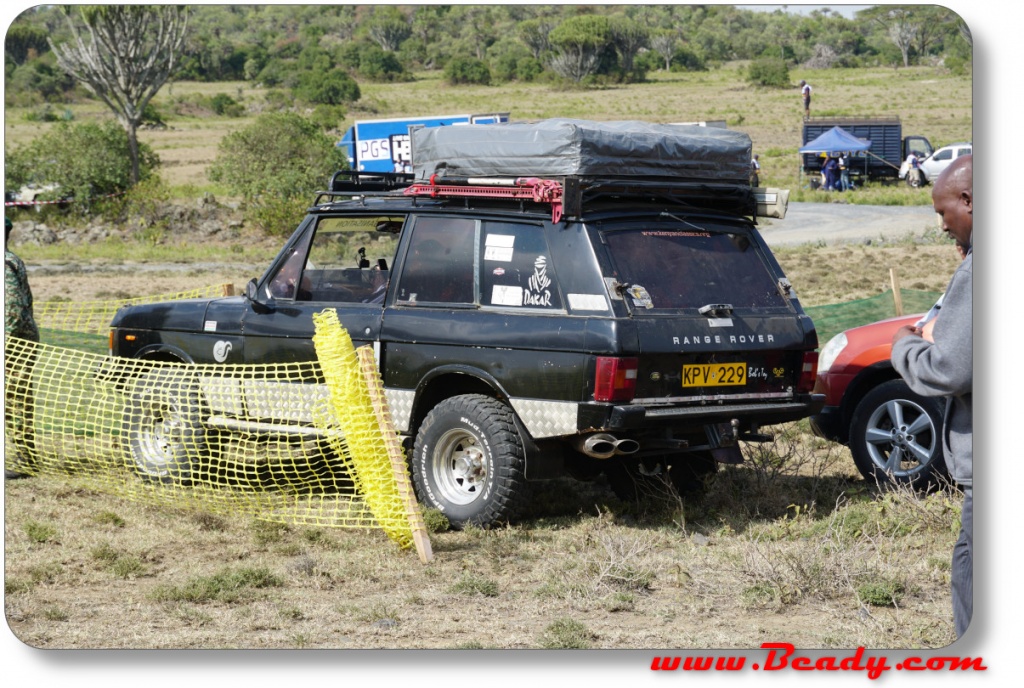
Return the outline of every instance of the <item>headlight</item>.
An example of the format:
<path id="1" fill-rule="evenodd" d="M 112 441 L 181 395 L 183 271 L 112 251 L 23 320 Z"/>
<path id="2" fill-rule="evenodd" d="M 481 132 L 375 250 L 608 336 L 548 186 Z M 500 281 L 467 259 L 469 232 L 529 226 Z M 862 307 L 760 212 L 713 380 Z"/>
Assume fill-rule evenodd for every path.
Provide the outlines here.
<path id="1" fill-rule="evenodd" d="M 841 333 L 831 338 L 822 349 L 819 356 L 818 369 L 819 374 L 827 372 L 836 359 L 848 344 L 846 333 Z"/>

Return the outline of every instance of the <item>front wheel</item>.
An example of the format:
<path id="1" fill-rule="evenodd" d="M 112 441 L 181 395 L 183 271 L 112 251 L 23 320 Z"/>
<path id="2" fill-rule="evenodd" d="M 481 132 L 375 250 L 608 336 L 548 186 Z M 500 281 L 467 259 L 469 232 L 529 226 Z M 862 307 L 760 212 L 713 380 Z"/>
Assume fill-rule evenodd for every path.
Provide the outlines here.
<path id="1" fill-rule="evenodd" d="M 205 432 L 201 422 L 200 397 L 197 382 L 172 369 L 155 369 L 140 376 L 133 384 L 129 406 L 125 413 L 124 426 L 131 467 L 144 479 L 162 482 L 187 482 L 191 477 L 194 461 L 205 449 Z"/>
<path id="2" fill-rule="evenodd" d="M 422 502 L 443 512 L 453 527 L 459 528 L 468 523 L 486 527 L 509 521 L 524 499 L 525 483 L 525 455 L 522 441 L 515 426 L 514 413 L 508 405 L 490 397 L 472 394 L 453 397 L 441 402 L 431 410 L 418 431 L 413 453 L 412 474 L 417 494 Z"/>
<path id="3" fill-rule="evenodd" d="M 939 399 L 924 397 L 915 393 L 900 379 L 888 381 L 871 390 L 858 404 L 852 416 L 849 446 L 855 463 L 866 480 L 879 483 L 908 485 L 916 489 L 926 489 L 947 474 L 942 452 L 941 430 L 943 422 L 943 409 Z"/>

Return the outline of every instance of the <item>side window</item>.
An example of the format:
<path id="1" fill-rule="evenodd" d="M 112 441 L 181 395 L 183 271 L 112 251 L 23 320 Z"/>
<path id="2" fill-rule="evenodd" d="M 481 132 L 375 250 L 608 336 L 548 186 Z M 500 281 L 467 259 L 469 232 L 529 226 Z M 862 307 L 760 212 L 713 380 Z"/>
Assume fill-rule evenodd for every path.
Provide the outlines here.
<path id="1" fill-rule="evenodd" d="M 933 159 L 939 161 L 952 159 L 952 149 L 947 149 L 936 153 Z"/>
<path id="2" fill-rule="evenodd" d="M 415 223 L 399 286 L 397 300 L 404 305 L 416 305 L 429 303 L 452 304 L 474 304 L 474 253 L 476 221 L 471 219 L 439 217 L 419 217 Z"/>
<path id="3" fill-rule="evenodd" d="M 324 217 L 319 219 L 311 242 L 307 240 L 299 243 L 268 284 L 268 290 L 273 298 L 306 301 L 341 303 L 383 303 L 389 280 L 391 267 L 405 218 L 400 216 L 372 216 L 368 217 Z"/>
<path id="4" fill-rule="evenodd" d="M 481 304 L 485 306 L 552 309 L 560 311 L 563 307 L 543 227 L 537 225 L 494 222 L 486 222 L 483 226 L 481 246 Z"/>

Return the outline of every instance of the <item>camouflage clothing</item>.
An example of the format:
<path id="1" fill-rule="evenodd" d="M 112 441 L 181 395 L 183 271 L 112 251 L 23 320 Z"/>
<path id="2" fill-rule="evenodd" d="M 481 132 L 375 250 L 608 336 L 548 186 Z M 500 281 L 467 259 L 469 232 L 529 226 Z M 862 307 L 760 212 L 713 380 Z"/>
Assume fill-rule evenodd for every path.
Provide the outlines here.
<path id="1" fill-rule="evenodd" d="M 19 358 L 5 354 L 5 479 L 31 474 L 34 451 L 33 429 L 32 372 L 34 356 Z M 24 263 L 14 254 L 5 248 L 5 280 L 4 289 L 5 311 L 5 340 L 14 337 L 39 342 L 39 334 L 32 311 L 33 300 Z"/>
<path id="2" fill-rule="evenodd" d="M 27 272 L 23 262 L 13 253 L 5 249 L 5 337 L 16 337 L 39 342 L 39 334 L 32 311 L 33 303 L 32 293 L 28 283 Z"/>

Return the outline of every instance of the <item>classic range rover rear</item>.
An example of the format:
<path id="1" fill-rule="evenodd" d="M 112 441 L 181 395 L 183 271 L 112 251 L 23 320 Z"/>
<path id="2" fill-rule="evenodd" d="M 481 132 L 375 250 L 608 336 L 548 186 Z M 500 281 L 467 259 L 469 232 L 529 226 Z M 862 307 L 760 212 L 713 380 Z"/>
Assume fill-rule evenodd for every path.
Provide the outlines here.
<path id="1" fill-rule="evenodd" d="M 207 363 L 260 363 L 314 360 L 312 314 L 333 307 L 357 344 L 374 345 L 397 430 L 406 438 L 414 484 L 422 501 L 443 511 L 453 523 L 491 525 L 513 518 L 531 479 L 605 473 L 621 497 L 636 497 L 638 481 L 669 478 L 681 491 L 695 488 L 722 462 L 740 462 L 739 442 L 764 439 L 764 426 L 806 417 L 821 407 L 821 397 L 812 395 L 817 353 L 816 333 L 753 221 L 773 203 L 772 193 L 745 184 L 750 144 L 744 134 L 670 125 L 560 121 L 535 124 L 460 128 L 460 141 L 435 133 L 414 132 L 416 176 L 337 174 L 263 276 L 250 282 L 245 296 L 123 308 L 112 323 L 113 355 Z M 508 173 L 528 163 L 507 159 L 505 144 L 529 139 L 580 137 L 584 148 L 602 138 L 602 156 L 625 157 L 658 148 L 686 173 L 667 178 L 662 168 L 626 175 L 595 175 L 589 167 L 529 178 Z M 207 404 L 201 432 L 272 432 L 309 436 L 303 414 L 243 421 L 237 410 L 249 403 L 241 386 L 232 403 Z M 132 448 L 143 473 L 175 473 L 175 453 Z M 484 158 L 484 170 L 458 168 L 468 147 Z"/>

